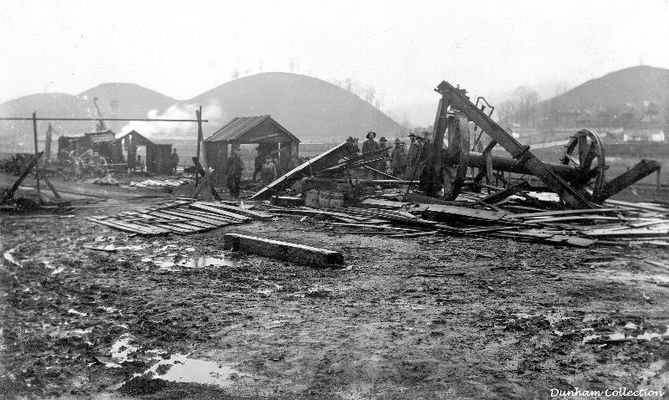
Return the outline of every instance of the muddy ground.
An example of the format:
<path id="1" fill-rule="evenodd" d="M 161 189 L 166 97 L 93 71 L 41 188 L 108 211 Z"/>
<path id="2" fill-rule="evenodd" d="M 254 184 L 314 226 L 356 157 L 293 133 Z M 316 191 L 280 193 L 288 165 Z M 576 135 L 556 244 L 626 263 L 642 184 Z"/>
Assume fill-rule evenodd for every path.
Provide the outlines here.
<path id="1" fill-rule="evenodd" d="M 669 251 L 665 249 L 602 247 L 579 249 L 488 238 L 434 237 L 399 239 L 359 234 L 310 218 L 284 217 L 225 228 L 199 235 L 150 238 L 133 237 L 87 221 L 83 217 L 151 205 L 161 198 L 124 197 L 93 204 L 64 215 L 1 215 L 3 265 L 0 271 L 1 302 L 0 393 L 2 398 L 191 399 L 211 398 L 334 399 L 534 399 L 551 398 L 551 389 L 568 390 L 669 389 Z M 222 235 L 227 232 L 238 232 L 340 250 L 347 261 L 346 269 L 319 269 L 260 257 L 222 252 Z"/>

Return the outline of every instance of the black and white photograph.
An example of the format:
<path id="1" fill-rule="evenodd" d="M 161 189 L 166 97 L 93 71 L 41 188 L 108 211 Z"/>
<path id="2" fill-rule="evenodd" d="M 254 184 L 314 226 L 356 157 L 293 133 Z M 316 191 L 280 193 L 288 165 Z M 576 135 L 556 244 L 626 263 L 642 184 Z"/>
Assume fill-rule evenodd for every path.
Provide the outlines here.
<path id="1" fill-rule="evenodd" d="M 669 399 L 669 0 L 336 0 L 0 0 L 0 400 L 167 400 L 602 399 Z"/>

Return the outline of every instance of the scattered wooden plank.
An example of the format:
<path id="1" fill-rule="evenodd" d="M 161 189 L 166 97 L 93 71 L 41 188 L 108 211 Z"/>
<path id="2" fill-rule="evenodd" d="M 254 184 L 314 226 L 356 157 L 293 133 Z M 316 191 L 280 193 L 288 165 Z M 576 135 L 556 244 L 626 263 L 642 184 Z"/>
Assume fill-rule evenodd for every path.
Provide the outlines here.
<path id="1" fill-rule="evenodd" d="M 367 228 L 383 230 L 388 230 L 406 232 L 416 232 L 415 229 L 395 227 L 384 225 L 371 224 L 367 223 L 368 224 L 362 223 L 344 223 L 332 222 L 328 224 L 330 225 L 359 228 Z"/>
<path id="2" fill-rule="evenodd" d="M 370 198 L 362 201 L 361 204 L 367 206 L 390 209 L 400 209 L 410 204 L 409 203 L 379 199 L 374 199 Z"/>
<path id="3" fill-rule="evenodd" d="M 516 218 L 530 218 L 548 216 L 559 216 L 581 214 L 593 214 L 613 212 L 618 212 L 631 210 L 628 208 L 616 207 L 614 208 L 585 209 L 562 210 L 556 211 L 548 211 L 536 212 L 520 214 L 511 214 Z"/>
<path id="4" fill-rule="evenodd" d="M 517 184 L 512 185 L 507 188 L 496 193 L 494 193 L 480 200 L 483 203 L 492 204 L 496 204 L 505 199 L 521 191 L 530 190 L 531 187 L 528 181 L 523 181 Z"/>
<path id="5" fill-rule="evenodd" d="M 218 214 L 210 213 L 205 211 L 193 209 L 183 210 L 185 209 L 179 209 L 180 214 L 190 215 L 194 215 L 202 217 L 211 219 L 214 221 L 219 221 L 225 225 L 232 224 L 239 224 L 244 222 L 230 217 L 226 217 Z"/>
<path id="6" fill-rule="evenodd" d="M 215 221 L 209 218 L 204 217 L 196 215 L 187 215 L 188 220 L 187 218 L 181 218 L 185 221 L 189 221 L 191 224 L 195 221 L 205 224 L 212 227 L 219 227 L 225 224 L 221 221 Z M 154 214 L 171 216 L 184 215 L 177 212 L 171 211 L 166 211 L 160 212 L 154 212 Z"/>
<path id="7" fill-rule="evenodd" d="M 426 232 L 404 233 L 394 234 L 387 237 L 391 238 L 412 238 L 435 235 L 439 233 L 439 231 L 428 231 Z"/>
<path id="8" fill-rule="evenodd" d="M 460 217 L 490 221 L 499 221 L 505 219 L 512 219 L 516 217 L 516 215 L 502 212 L 478 209 L 437 204 L 426 204 L 427 207 L 426 212 L 440 214 L 451 217 Z"/>
<path id="9" fill-rule="evenodd" d="M 271 214 L 260 211 L 234 206 L 225 203 L 219 202 L 199 202 L 199 203 L 215 207 L 238 214 L 259 219 L 266 219 L 273 218 Z"/>
<path id="10" fill-rule="evenodd" d="M 627 209 L 637 209 L 650 211 L 654 211 L 662 213 L 669 213 L 669 209 L 663 207 L 658 205 L 650 205 L 642 203 L 635 203 L 618 200 L 609 199 L 605 201 L 605 204 L 608 204 L 621 206 Z"/>
<path id="11" fill-rule="evenodd" d="M 301 264 L 305 264 L 322 267 L 326 267 L 345 264 L 342 254 L 335 251 L 307 246 L 300 244 L 285 242 L 238 234 L 224 234 L 224 248 L 239 251 L 243 251 L 265 256 L 281 259 Z"/>
<path id="12" fill-rule="evenodd" d="M 153 227 L 153 229 L 148 229 L 140 225 L 128 223 L 106 219 L 104 220 L 91 217 L 86 217 L 87 220 L 114 228 L 116 229 L 141 235 L 156 235 L 169 233 L 169 231 L 163 228 L 157 227 Z"/>
<path id="13" fill-rule="evenodd" d="M 594 230 L 581 232 L 585 235 L 594 237 L 611 238 L 641 238 L 645 237 L 649 238 L 651 237 L 658 238 L 665 237 L 669 236 L 669 230 L 667 229 L 660 230 L 642 229 L 629 229 L 625 230 Z"/>
<path id="14" fill-rule="evenodd" d="M 200 202 L 195 202 L 189 205 L 191 206 L 189 207 L 207 211 L 213 213 L 236 219 L 240 221 L 248 221 L 252 218 L 246 216 L 231 212 L 220 209 L 215 207 L 209 206 Z"/>

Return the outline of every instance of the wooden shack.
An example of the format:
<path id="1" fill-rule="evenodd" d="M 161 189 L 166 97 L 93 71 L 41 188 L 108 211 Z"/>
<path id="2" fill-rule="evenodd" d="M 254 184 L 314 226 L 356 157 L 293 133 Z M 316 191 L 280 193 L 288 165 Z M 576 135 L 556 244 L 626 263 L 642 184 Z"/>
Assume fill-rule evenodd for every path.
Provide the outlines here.
<path id="1" fill-rule="evenodd" d="M 213 177 L 219 182 L 224 182 L 226 161 L 233 147 L 238 147 L 244 144 L 259 144 L 258 148 L 277 155 L 279 164 L 288 164 L 293 156 L 298 157 L 300 140 L 276 121 L 269 115 L 260 115 L 262 116 L 236 117 L 204 140 L 204 150 L 205 160 L 208 166 L 214 169 Z"/>
<path id="2" fill-rule="evenodd" d="M 137 154 L 143 154 L 142 161 L 145 165 L 146 171 L 154 174 L 163 175 L 171 173 L 171 162 L 172 144 L 158 144 L 153 142 L 133 129 L 126 134 L 114 140 L 122 150 L 125 159 L 128 164 L 128 168 L 137 168 L 136 162 L 137 158 Z"/>
<path id="3" fill-rule="evenodd" d="M 117 165 L 126 164 L 128 169 L 139 169 L 137 163 L 137 155 L 140 154 L 144 168 L 147 172 L 159 175 L 172 173 L 171 162 L 172 144 L 156 144 L 134 130 L 117 138 L 112 130 L 99 132 L 87 133 L 81 136 L 73 137 L 61 136 L 58 141 L 58 158 L 62 160 L 68 159 L 72 153 L 77 157 L 90 149 L 104 157 L 108 164 Z"/>

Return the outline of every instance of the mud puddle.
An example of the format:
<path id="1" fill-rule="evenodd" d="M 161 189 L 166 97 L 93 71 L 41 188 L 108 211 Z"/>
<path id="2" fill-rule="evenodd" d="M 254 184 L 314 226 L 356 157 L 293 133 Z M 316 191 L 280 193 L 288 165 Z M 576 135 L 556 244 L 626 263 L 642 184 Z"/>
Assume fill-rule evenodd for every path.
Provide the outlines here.
<path id="1" fill-rule="evenodd" d="M 631 341 L 635 340 L 642 341 L 649 341 L 658 338 L 664 340 L 664 338 L 669 338 L 669 326 L 664 326 L 664 332 L 657 332 L 656 330 L 648 331 L 640 331 L 636 324 L 628 323 L 624 326 L 624 330 L 615 332 L 610 334 L 594 334 L 585 336 L 582 341 L 583 344 L 594 343 L 598 343 L 601 341 Z"/>
<path id="2" fill-rule="evenodd" d="M 170 354 L 159 349 L 145 351 L 145 355 L 149 358 L 144 358 L 144 362 L 152 366 L 141 373 L 135 374 L 132 378 L 141 377 L 155 378 L 178 383 L 194 383 L 214 385 L 221 387 L 231 386 L 237 378 L 248 376 L 232 368 L 232 364 L 216 362 L 192 358 L 183 354 L 174 354 L 166 358 Z M 112 357 L 108 360 L 102 360 L 107 368 L 119 368 L 124 362 L 129 361 L 135 357 L 135 353 L 140 352 L 140 347 L 133 345 L 133 337 L 129 334 L 124 334 L 112 344 L 110 351 Z"/>
<path id="3" fill-rule="evenodd" d="M 175 354 L 166 360 L 162 360 L 158 363 L 154 365 L 142 375 L 173 382 L 188 383 L 194 383 L 214 385 L 221 387 L 227 387 L 232 385 L 237 377 L 244 376 L 228 364 L 190 358 L 182 354 Z"/>
<path id="4" fill-rule="evenodd" d="M 204 255 L 185 257 L 174 254 L 170 254 L 163 257 L 158 257 L 152 258 L 148 257 L 140 259 L 143 262 L 151 262 L 158 266 L 161 269 L 176 271 L 176 267 L 190 268 L 194 268 L 236 266 L 237 262 L 231 259 L 223 254 L 214 256 L 212 255 Z"/>

